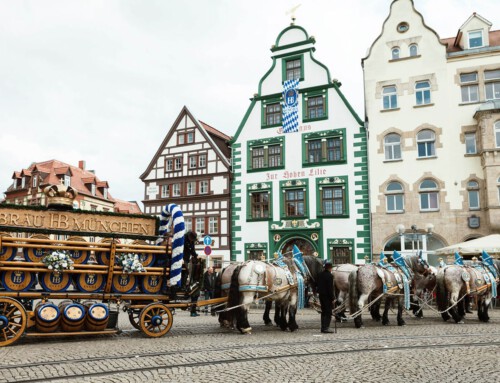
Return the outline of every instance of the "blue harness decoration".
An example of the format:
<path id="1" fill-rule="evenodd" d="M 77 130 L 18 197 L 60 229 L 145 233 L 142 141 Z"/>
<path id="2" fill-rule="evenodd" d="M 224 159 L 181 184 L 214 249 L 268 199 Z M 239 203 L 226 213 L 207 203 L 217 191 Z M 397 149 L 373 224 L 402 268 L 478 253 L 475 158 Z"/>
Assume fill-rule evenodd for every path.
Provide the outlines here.
<path id="1" fill-rule="evenodd" d="M 454 256 L 455 258 L 454 264 L 456 265 L 463 266 L 464 266 L 463 258 L 462 258 L 458 252 L 455 252 Z"/>
<path id="2" fill-rule="evenodd" d="M 404 293 L 404 297 L 405 307 L 407 310 L 410 309 L 410 288 L 409 279 L 411 279 L 411 277 L 410 273 L 407 268 L 406 265 L 404 258 L 398 252 L 394 250 L 393 255 L 394 262 L 398 265 L 403 272 L 402 279 L 403 279 Z"/>
<path id="3" fill-rule="evenodd" d="M 489 275 L 491 283 L 492 294 L 492 298 L 496 298 L 497 296 L 497 285 L 496 280 L 498 276 L 497 272 L 493 263 L 493 260 L 491 256 L 483 250 L 481 260 L 482 258 L 482 263 L 485 267 L 486 270 Z"/>
<path id="4" fill-rule="evenodd" d="M 307 267 L 304 262 L 302 254 L 295 244 L 293 247 L 293 260 L 295 264 L 299 270 L 296 274 L 297 279 L 298 297 L 297 307 L 300 309 L 304 308 L 305 302 L 305 286 L 304 277 L 308 275 L 307 271 Z"/>
<path id="5" fill-rule="evenodd" d="M 170 268 L 170 286 L 180 286 L 181 282 L 181 274 L 183 262 L 184 239 L 185 225 L 182 210 L 175 204 L 168 204 L 162 209 L 160 222 L 159 233 L 160 236 L 155 243 L 158 245 L 164 240 L 163 237 L 169 228 L 173 223 L 174 232 L 172 246 L 172 256 Z"/>

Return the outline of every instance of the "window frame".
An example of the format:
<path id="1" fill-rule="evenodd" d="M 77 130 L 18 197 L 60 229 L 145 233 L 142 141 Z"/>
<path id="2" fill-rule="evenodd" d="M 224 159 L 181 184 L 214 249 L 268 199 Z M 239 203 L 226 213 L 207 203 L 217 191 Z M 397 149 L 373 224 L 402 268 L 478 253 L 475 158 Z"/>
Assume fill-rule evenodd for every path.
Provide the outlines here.
<path id="1" fill-rule="evenodd" d="M 170 185 L 168 184 L 164 184 L 166 185 L 161 185 L 160 190 L 160 194 L 161 198 L 169 198 L 170 196 Z"/>
<path id="2" fill-rule="evenodd" d="M 169 159 L 165 159 L 165 172 L 172 172 L 174 167 L 174 162 L 173 158 L 167 158 Z"/>
<path id="3" fill-rule="evenodd" d="M 493 70 L 485 70 L 483 74 L 484 82 L 485 100 L 489 101 L 490 100 L 500 100 L 500 69 L 495 69 Z M 494 74 L 499 73 L 496 77 L 487 78 L 487 75 L 491 73 Z M 492 97 L 488 97 L 489 91 Z M 490 92 L 489 87 L 492 87 Z M 498 97 L 494 96 L 498 95 Z"/>
<path id="4" fill-rule="evenodd" d="M 400 55 L 401 51 L 399 47 L 392 47 L 391 50 L 391 60 L 398 60 L 400 59 Z"/>
<path id="5" fill-rule="evenodd" d="M 273 216 L 273 188 L 272 183 L 253 183 L 247 185 L 247 212 L 246 221 L 271 221 Z M 263 216 L 259 217 L 254 216 L 254 194 L 267 194 L 267 217 Z"/>
<path id="6" fill-rule="evenodd" d="M 385 191 L 386 203 L 386 214 L 396 214 L 405 212 L 405 207 L 404 188 L 402 184 L 398 181 L 390 181 L 386 187 Z M 398 190 L 389 190 L 389 187 L 395 184 L 399 185 L 402 188 Z M 389 201 L 390 197 L 393 201 L 392 203 L 395 209 L 389 209 L 389 205 L 390 205 Z M 400 198 L 401 209 L 398 209 L 398 198 Z"/>
<path id="7" fill-rule="evenodd" d="M 467 37 L 468 49 L 471 49 L 480 48 L 484 46 L 484 40 L 483 31 L 481 28 L 480 30 L 476 30 L 470 31 L 467 32 Z M 472 33 L 473 35 L 475 33 L 479 33 L 480 35 L 480 45 L 473 46 L 471 45 L 471 41 L 475 39 L 478 39 L 478 37 L 471 37 Z"/>
<path id="8" fill-rule="evenodd" d="M 195 229 L 196 233 L 201 234 L 205 234 L 206 226 L 205 217 L 195 217 Z M 200 225 L 198 224 L 201 223 Z"/>
<path id="9" fill-rule="evenodd" d="M 299 55 L 295 55 L 282 58 L 282 82 L 285 82 L 287 79 L 287 70 L 286 65 L 287 67 L 287 62 L 292 61 L 299 60 L 300 58 L 300 74 L 299 81 L 304 81 L 304 56 L 305 55 L 301 54 Z"/>
<path id="10" fill-rule="evenodd" d="M 206 168 L 207 166 L 207 153 L 199 153 L 198 156 L 198 168 Z M 204 159 L 202 162 L 202 158 Z M 202 163 L 203 161 L 203 165 Z"/>
<path id="11" fill-rule="evenodd" d="M 397 161 L 402 160 L 402 154 L 401 135 L 393 132 L 394 133 L 388 133 L 384 138 L 384 156 L 385 160 L 383 161 Z M 398 142 L 387 142 L 388 137 L 389 138 L 393 136 L 399 137 L 398 138 Z M 399 149 L 399 157 L 396 157 L 395 152 L 395 148 L 398 147 Z M 389 159 L 388 156 L 387 156 L 390 151 L 391 155 Z"/>
<path id="12" fill-rule="evenodd" d="M 183 165 L 183 157 L 181 156 L 179 156 L 174 158 L 174 171 L 182 171 Z M 178 164 L 179 162 L 179 166 L 177 166 Z"/>
<path id="13" fill-rule="evenodd" d="M 311 122 L 324 120 L 328 120 L 328 93 L 327 89 L 318 89 L 320 90 L 310 91 L 302 93 L 302 122 Z M 322 96 L 323 106 L 323 115 L 319 117 L 309 117 L 310 111 L 309 102 L 311 98 L 317 98 L 319 97 Z"/>
<path id="14" fill-rule="evenodd" d="M 264 100 L 262 100 L 261 105 L 261 128 L 265 129 L 267 128 L 271 128 L 278 127 L 282 125 L 282 98 L 280 97 L 274 97 L 276 98 L 271 98 Z M 279 123 L 269 124 L 267 122 L 267 109 L 269 106 L 276 105 L 277 103 L 280 107 L 280 116 Z"/>
<path id="15" fill-rule="evenodd" d="M 385 110 L 394 110 L 399 109 L 398 104 L 398 97 L 397 86 L 395 85 L 389 85 L 382 87 L 382 109 Z M 386 90 L 392 89 L 390 88 L 394 88 L 394 91 L 388 91 L 386 94 Z M 388 101 L 387 105 L 388 105 L 386 108 L 386 100 Z"/>
<path id="16" fill-rule="evenodd" d="M 418 44 L 414 43 L 412 44 L 410 44 L 408 48 L 409 52 L 409 57 L 417 57 L 419 54 L 419 49 Z M 412 52 L 412 48 L 414 48 L 415 52 Z"/>
<path id="17" fill-rule="evenodd" d="M 197 191 L 197 182 L 195 181 L 189 181 L 187 182 L 186 183 L 186 194 L 187 196 L 191 196 L 196 195 Z M 192 189 L 190 193 L 190 185 Z"/>
<path id="18" fill-rule="evenodd" d="M 348 176 L 337 176 L 333 177 L 328 177 L 316 179 L 316 214 L 318 218 L 338 219 L 347 218 L 349 217 L 349 193 Z M 328 214 L 324 212 L 324 203 L 323 192 L 324 188 L 341 188 L 343 192 L 343 209 L 342 214 L 333 214 L 334 208 L 332 208 L 332 214 Z"/>
<path id="19" fill-rule="evenodd" d="M 284 181 L 280 181 L 280 215 L 281 219 L 303 219 L 308 218 L 310 214 L 309 203 L 309 196 L 308 179 L 293 179 L 295 180 Z M 302 200 L 292 200 L 295 201 L 303 201 L 303 215 L 288 215 L 287 210 L 287 192 L 294 191 L 297 190 L 302 190 L 304 196 Z"/>
<path id="20" fill-rule="evenodd" d="M 424 80 L 420 81 L 416 81 L 414 89 L 415 93 L 415 100 L 416 106 L 421 106 L 430 105 L 432 104 L 431 91 L 431 84 L 430 80 Z M 424 84 L 426 83 L 428 85 L 425 87 L 419 87 L 419 85 Z M 428 99 L 426 99 L 426 95 L 428 95 Z M 420 102 L 419 100 L 419 95 L 421 98 Z"/>
<path id="21" fill-rule="evenodd" d="M 202 195 L 209 194 L 210 187 L 210 183 L 209 180 L 201 180 L 199 181 L 198 190 L 199 194 L 204 194 Z M 204 185 L 206 185 L 206 191 L 204 191 Z"/>
<path id="22" fill-rule="evenodd" d="M 346 140 L 346 128 L 338 129 L 319 132 L 307 133 L 302 133 L 302 167 L 314 167 L 328 165 L 338 165 L 347 163 Z M 309 142 L 321 140 L 321 160 L 318 162 L 309 162 Z M 329 153 L 332 149 L 334 151 L 336 150 L 329 147 L 329 140 L 336 140 L 340 141 L 340 146 L 338 146 L 341 153 L 339 160 L 329 160 Z"/>
<path id="23" fill-rule="evenodd" d="M 247 172 L 257 172 L 280 169 L 285 169 L 285 141 L 284 136 L 275 137 L 250 141 L 247 142 Z M 276 166 L 269 166 L 269 147 L 272 147 L 278 144 L 281 148 L 280 157 L 281 155 L 280 165 Z M 259 150 L 262 149 L 263 153 L 262 157 L 259 156 L 258 158 L 262 158 L 262 167 L 254 167 L 254 158 L 254 150 Z"/>
<path id="24" fill-rule="evenodd" d="M 188 169 L 196 169 L 198 166 L 198 162 L 197 155 L 189 155 L 188 158 Z M 193 165 L 195 166 L 192 166 Z"/>
<path id="25" fill-rule="evenodd" d="M 419 197 L 419 208 L 420 212 L 436 212 L 440 210 L 440 193 L 439 184 L 432 179 L 426 178 L 420 182 L 418 189 Z M 426 196 L 427 201 L 426 202 L 429 207 L 434 202 L 430 199 L 435 195 L 436 208 L 428 207 L 423 209 L 422 200 L 423 196 Z M 435 188 L 423 188 L 422 185 L 428 181 L 434 183 Z"/>
<path id="26" fill-rule="evenodd" d="M 476 133 L 474 132 L 467 132 L 465 133 L 464 133 L 465 153 L 467 155 L 472 155 L 477 154 L 477 146 Z M 469 145 L 471 141 L 469 138 L 471 137 L 474 139 L 472 140 L 473 146 L 473 151 L 468 151 Z"/>
<path id="27" fill-rule="evenodd" d="M 478 72 L 469 72 L 467 73 L 459 73 L 459 77 L 461 88 L 461 103 L 474 103 L 479 102 L 479 79 Z M 475 78 L 473 80 L 469 80 L 465 77 L 470 75 L 474 75 Z M 472 99 L 471 95 L 474 94 L 470 89 L 475 89 L 475 94 L 476 98 Z M 467 90 L 465 95 L 464 90 Z M 468 97 L 463 97 L 466 95 Z"/>
<path id="28" fill-rule="evenodd" d="M 433 130 L 429 129 L 423 129 L 416 134 L 417 152 L 417 157 L 418 159 L 427 158 L 433 158 L 437 157 L 436 152 L 436 134 Z M 431 132 L 433 135 L 433 139 L 422 139 L 418 136 L 425 132 Z M 420 155 L 420 145 L 423 144 L 425 149 L 426 155 Z M 433 153 L 429 154 L 429 149 L 431 149 L 431 153 L 433 150 Z M 428 146 L 431 145 L 433 146 Z"/>
<path id="29" fill-rule="evenodd" d="M 481 209 L 480 196 L 480 188 L 479 183 L 475 180 L 470 180 L 467 184 L 468 207 L 470 211 L 474 210 L 479 210 Z M 476 199 L 477 199 L 477 206 L 472 206 L 472 201 L 471 194 L 474 194 Z"/>
<path id="30" fill-rule="evenodd" d="M 220 230 L 220 217 L 214 216 L 210 216 L 207 218 L 208 222 L 208 234 L 212 235 L 216 235 L 219 234 Z M 215 219 L 215 224 L 213 224 L 213 223 Z"/>
<path id="31" fill-rule="evenodd" d="M 181 197 L 182 195 L 182 187 L 181 183 L 173 183 L 172 186 L 172 197 Z"/>

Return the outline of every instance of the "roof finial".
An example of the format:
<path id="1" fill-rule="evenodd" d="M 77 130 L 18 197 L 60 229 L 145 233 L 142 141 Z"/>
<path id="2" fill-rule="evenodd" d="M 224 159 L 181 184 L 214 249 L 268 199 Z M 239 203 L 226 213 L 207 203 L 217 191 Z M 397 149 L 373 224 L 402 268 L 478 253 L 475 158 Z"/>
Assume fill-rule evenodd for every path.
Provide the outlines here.
<path id="1" fill-rule="evenodd" d="M 294 7 L 293 7 L 288 11 L 286 13 L 287 15 L 291 14 L 291 21 L 292 19 L 291 25 L 295 25 L 295 19 L 296 21 L 295 12 L 301 5 L 302 4 L 299 4 Z"/>

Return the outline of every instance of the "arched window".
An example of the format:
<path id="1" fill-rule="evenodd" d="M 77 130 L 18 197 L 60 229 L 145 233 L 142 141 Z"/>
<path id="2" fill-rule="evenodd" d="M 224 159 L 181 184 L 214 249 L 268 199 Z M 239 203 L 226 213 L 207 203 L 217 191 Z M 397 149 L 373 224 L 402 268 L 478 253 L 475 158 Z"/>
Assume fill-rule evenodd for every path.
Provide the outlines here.
<path id="1" fill-rule="evenodd" d="M 431 179 L 424 179 L 419 186 L 420 200 L 420 211 L 435 211 L 439 210 L 439 191 L 437 183 Z"/>
<path id="2" fill-rule="evenodd" d="M 421 131 L 417 135 L 417 139 L 418 157 L 420 158 L 431 157 L 435 156 L 435 133 L 431 130 L 426 129 Z"/>
<path id="3" fill-rule="evenodd" d="M 389 183 L 386 189 L 386 211 L 389 213 L 395 213 L 404 212 L 404 190 L 402 185 L 398 182 L 393 181 Z"/>
<path id="4" fill-rule="evenodd" d="M 418 54 L 418 46 L 417 44 L 413 44 L 409 46 L 409 56 L 412 57 L 417 56 Z"/>
<path id="5" fill-rule="evenodd" d="M 497 121 L 494 125 L 495 141 L 497 149 L 498 148 L 500 148 L 500 121 Z"/>
<path id="6" fill-rule="evenodd" d="M 401 159 L 401 139 L 399 135 L 394 133 L 392 133 L 385 136 L 384 140 L 385 160 L 397 160 Z"/>
<path id="7" fill-rule="evenodd" d="M 474 181 L 469 181 L 467 185 L 468 195 L 469 209 L 472 210 L 476 210 L 480 209 L 479 189 L 479 185 L 478 182 Z"/>
<path id="8" fill-rule="evenodd" d="M 397 91 L 396 86 L 388 86 L 383 88 L 383 109 L 395 109 L 398 107 L 397 98 Z"/>
<path id="9" fill-rule="evenodd" d="M 400 55 L 400 51 L 399 47 L 394 47 L 391 52 L 392 54 L 392 58 L 393 60 L 401 58 L 399 57 Z"/>
<path id="10" fill-rule="evenodd" d="M 423 105 L 430 104 L 431 102 L 431 93 L 430 82 L 428 81 L 420 81 L 422 82 L 418 82 L 415 84 L 416 104 L 419 105 Z"/>

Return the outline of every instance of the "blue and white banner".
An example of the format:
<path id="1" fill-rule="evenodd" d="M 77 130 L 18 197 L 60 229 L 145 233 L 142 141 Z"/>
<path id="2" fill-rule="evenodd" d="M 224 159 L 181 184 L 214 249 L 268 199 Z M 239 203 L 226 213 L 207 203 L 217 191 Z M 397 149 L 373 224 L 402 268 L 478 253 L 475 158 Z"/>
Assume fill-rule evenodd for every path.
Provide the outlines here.
<path id="1" fill-rule="evenodd" d="M 283 85 L 283 92 L 282 115 L 283 133 L 298 132 L 299 123 L 298 110 L 298 91 L 299 79 L 295 79 L 293 80 L 286 80 Z"/>

